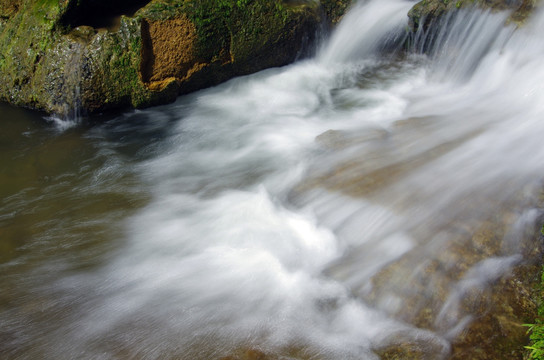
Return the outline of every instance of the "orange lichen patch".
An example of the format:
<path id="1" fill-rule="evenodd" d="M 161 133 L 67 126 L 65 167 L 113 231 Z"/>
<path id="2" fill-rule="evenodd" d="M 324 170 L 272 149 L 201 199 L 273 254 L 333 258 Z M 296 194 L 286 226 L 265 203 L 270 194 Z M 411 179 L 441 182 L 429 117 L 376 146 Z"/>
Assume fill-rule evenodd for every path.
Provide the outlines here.
<path id="1" fill-rule="evenodd" d="M 152 87 L 157 87 L 160 83 L 171 78 L 182 79 L 186 77 L 189 72 L 194 72 L 195 65 L 197 61 L 195 57 L 194 45 L 197 40 L 196 27 L 187 17 L 183 17 L 169 20 L 162 20 L 150 22 L 143 21 L 142 26 L 142 39 L 143 43 L 142 52 L 141 75 L 144 83 L 150 84 L 159 82 Z"/>
<path id="2" fill-rule="evenodd" d="M 158 81 L 151 82 L 147 84 L 148 89 L 152 90 L 153 91 L 159 91 L 165 88 L 171 83 L 176 81 L 177 79 L 174 77 L 170 77 L 165 79 Z"/>
<path id="3" fill-rule="evenodd" d="M 195 73 L 201 70 L 207 66 L 208 66 L 208 64 L 202 63 L 195 63 L 186 73 L 184 77 L 179 80 L 184 80 L 188 78 Z"/>

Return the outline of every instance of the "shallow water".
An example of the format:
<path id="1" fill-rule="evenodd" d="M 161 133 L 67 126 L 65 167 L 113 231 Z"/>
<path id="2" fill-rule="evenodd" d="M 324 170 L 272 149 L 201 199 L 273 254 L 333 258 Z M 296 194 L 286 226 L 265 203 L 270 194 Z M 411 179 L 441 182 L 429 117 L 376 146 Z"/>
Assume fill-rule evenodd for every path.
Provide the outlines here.
<path id="1" fill-rule="evenodd" d="M 428 55 L 393 56 L 389 51 L 401 40 L 411 2 L 396 0 L 373 1 L 356 6 L 314 58 L 279 69 L 272 69 L 183 97 L 170 105 L 71 123 L 51 120 L 37 114 L 1 106 L 0 237 L 0 354 L 2 358 L 91 359 L 213 359 L 233 354 L 240 349 L 260 349 L 274 358 L 351 359 L 377 359 L 380 351 L 398 341 L 417 345 L 427 359 L 448 358 L 452 342 L 473 320 L 474 308 L 465 306 L 468 295 L 486 296 L 486 289 L 526 259 L 532 237 L 528 235 L 540 212 L 535 207 L 543 166 L 544 46 L 539 36 L 544 17 L 539 15 L 524 29 L 503 26 L 507 14 L 462 13 L 450 22 L 451 35 L 439 34 Z M 420 33 L 413 48 L 422 48 L 429 35 Z"/>

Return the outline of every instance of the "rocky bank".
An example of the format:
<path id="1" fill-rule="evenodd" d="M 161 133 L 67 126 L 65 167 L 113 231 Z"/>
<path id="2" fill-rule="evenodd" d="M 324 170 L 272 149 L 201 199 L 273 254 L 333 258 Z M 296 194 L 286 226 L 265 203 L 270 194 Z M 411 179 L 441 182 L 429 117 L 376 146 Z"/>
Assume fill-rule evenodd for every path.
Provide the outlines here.
<path id="1" fill-rule="evenodd" d="M 324 1 L 302 0 L 134 0 L 0 0 L 0 101 L 67 116 L 81 112 L 89 114 L 120 107 L 144 107 L 173 101 L 178 95 L 214 85 L 233 77 L 251 73 L 270 67 L 285 65 L 295 60 L 311 44 L 320 28 L 336 22 L 346 9 L 351 0 Z"/>
<path id="2" fill-rule="evenodd" d="M 266 68 L 285 65 L 299 57 L 309 48 L 319 31 L 337 22 L 353 0 L 77 0 L 0 0 L 0 101 L 70 117 L 124 107 L 144 107 L 171 102 L 179 95 L 217 84 L 233 77 L 252 73 Z M 469 6 L 498 9 L 513 8 L 512 20 L 521 22 L 531 10 L 536 0 L 423 0 L 416 4 L 408 14 L 412 31 L 430 27 L 447 13 Z"/>

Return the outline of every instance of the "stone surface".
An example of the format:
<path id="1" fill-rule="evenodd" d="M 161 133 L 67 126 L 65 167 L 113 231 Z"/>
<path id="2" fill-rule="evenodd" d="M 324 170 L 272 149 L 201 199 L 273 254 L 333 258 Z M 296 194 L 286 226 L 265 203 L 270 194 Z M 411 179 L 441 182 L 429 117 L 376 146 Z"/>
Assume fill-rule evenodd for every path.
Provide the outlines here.
<path id="1" fill-rule="evenodd" d="M 286 65 L 301 55 L 305 47 L 312 42 L 323 23 L 332 23 L 342 14 L 350 0 L 320 3 L 312 1 L 257 0 L 253 1 L 171 0 L 106 1 L 58 0 L 0 0 L 0 101 L 66 116 L 99 112 L 113 108 L 130 107 L 144 107 L 173 101 L 177 95 L 214 85 L 236 76 L 248 74 L 270 67 Z"/>

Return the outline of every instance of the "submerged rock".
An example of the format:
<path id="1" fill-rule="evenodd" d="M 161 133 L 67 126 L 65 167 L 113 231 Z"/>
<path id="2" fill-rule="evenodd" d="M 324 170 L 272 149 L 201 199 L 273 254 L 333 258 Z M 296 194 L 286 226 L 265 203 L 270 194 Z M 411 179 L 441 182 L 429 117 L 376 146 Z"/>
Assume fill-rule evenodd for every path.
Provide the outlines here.
<path id="1" fill-rule="evenodd" d="M 214 85 L 233 77 L 258 71 L 270 67 L 285 65 L 295 60 L 314 39 L 319 28 L 326 22 L 333 23 L 345 10 L 350 0 L 320 2 L 308 0 L 301 1 L 273 0 L 216 1 L 152 0 L 125 1 L 27 0 L 0 0 L 0 100 L 16 105 L 28 107 L 67 116 L 81 112 L 94 113 L 113 108 L 126 107 L 144 107 L 173 101 L 178 95 Z"/>
<path id="2" fill-rule="evenodd" d="M 385 340 L 378 342 L 373 350 L 382 359 L 521 359 L 525 356 L 528 337 L 526 324 L 534 322 L 542 296 L 538 287 L 544 250 L 540 228 L 544 220 L 527 216 L 526 209 L 543 209 L 542 201 L 520 191 L 505 200 L 491 198 L 478 191 L 448 200 L 447 209 L 463 209 L 459 212 L 440 211 L 421 222 L 417 220 L 418 202 L 426 195 L 421 182 L 394 187 L 399 181 L 477 136 L 477 132 L 419 151 L 410 150 L 410 132 L 417 132 L 419 136 L 434 137 L 428 118 L 410 118 L 394 124 L 387 133 L 376 132 L 365 137 L 355 132 L 327 131 L 317 137 L 316 142 L 324 152 L 335 154 L 334 158 L 343 160 L 330 163 L 326 171 L 309 172 L 309 178 L 303 181 L 292 195 L 293 200 L 323 189 L 382 206 L 396 216 L 407 216 L 410 222 L 403 222 L 401 237 L 409 238 L 412 246 L 393 259 L 383 263 L 376 261 L 375 269 L 363 275 L 360 264 L 373 261 L 372 247 L 398 245 L 402 242 L 387 242 L 387 232 L 373 238 L 369 237 L 353 246 L 341 259 L 330 264 L 324 273 L 347 284 L 353 296 L 404 324 L 410 324 L 416 332 L 388 334 Z M 380 226 L 388 225 L 374 220 Z"/>

